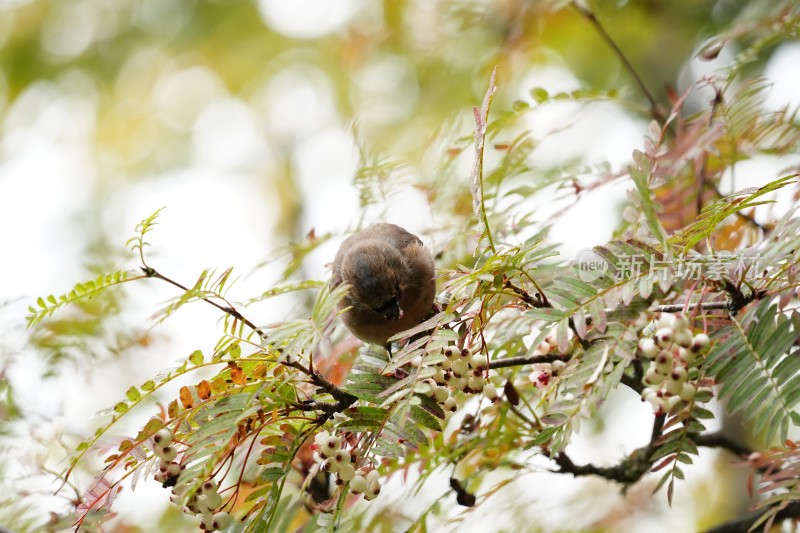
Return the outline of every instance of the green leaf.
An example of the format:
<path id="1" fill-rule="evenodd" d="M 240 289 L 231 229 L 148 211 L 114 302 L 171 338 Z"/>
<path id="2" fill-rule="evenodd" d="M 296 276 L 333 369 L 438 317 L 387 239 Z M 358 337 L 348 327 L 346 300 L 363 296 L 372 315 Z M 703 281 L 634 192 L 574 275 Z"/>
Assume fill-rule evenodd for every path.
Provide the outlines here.
<path id="1" fill-rule="evenodd" d="M 536 103 L 542 103 L 548 100 L 550 96 L 547 90 L 543 88 L 538 87 L 531 89 L 530 94 Z"/>
<path id="2" fill-rule="evenodd" d="M 271 483 L 279 480 L 284 477 L 285 473 L 284 469 L 280 467 L 270 467 L 263 470 L 259 476 L 260 480 L 266 483 Z"/>
<path id="3" fill-rule="evenodd" d="M 788 175 L 773 181 L 753 192 L 748 190 L 731 194 L 718 201 L 704 207 L 696 221 L 671 237 L 670 242 L 674 244 L 682 244 L 684 250 L 688 250 L 704 239 L 711 236 L 720 224 L 728 217 L 740 211 L 754 207 L 772 201 L 756 201 L 756 199 L 795 182 L 796 175 Z"/>
<path id="4" fill-rule="evenodd" d="M 705 367 L 707 375 L 714 377 L 721 386 L 718 398 L 728 401 L 727 408 L 730 412 L 742 412 L 745 420 L 752 423 L 756 434 L 762 434 L 768 443 L 786 438 L 794 406 L 800 397 L 800 377 L 797 372 L 800 367 L 796 355 L 788 353 L 800 336 L 793 323 L 780 313 L 768 298 L 747 310 L 741 319 L 732 318 L 733 325 L 723 329 L 716 337 L 723 337 L 722 341 L 715 344 L 706 359 Z"/>
<path id="5" fill-rule="evenodd" d="M 421 407 L 412 405 L 409 412 L 411 419 L 426 428 L 436 431 L 442 431 L 441 425 L 438 419 Z"/>
<path id="6" fill-rule="evenodd" d="M 204 363 L 204 356 L 201 350 L 196 350 L 189 356 L 189 360 L 193 365 L 198 366 Z"/>
<path id="7" fill-rule="evenodd" d="M 126 396 L 130 402 L 138 402 L 141 398 L 141 394 L 137 388 L 133 386 L 131 387 L 130 387 L 126 393 Z"/>

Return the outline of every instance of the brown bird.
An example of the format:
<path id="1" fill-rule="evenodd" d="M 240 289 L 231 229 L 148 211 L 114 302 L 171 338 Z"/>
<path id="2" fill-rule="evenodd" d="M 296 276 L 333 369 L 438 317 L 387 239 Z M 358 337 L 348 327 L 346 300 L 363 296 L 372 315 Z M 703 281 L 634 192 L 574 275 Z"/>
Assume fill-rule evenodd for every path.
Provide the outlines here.
<path id="1" fill-rule="evenodd" d="M 431 254 L 423 245 L 419 238 L 399 226 L 379 222 L 347 238 L 337 252 L 332 271 L 331 287 L 335 288 L 344 283 L 349 285 L 349 291 L 340 303 L 340 309 L 350 307 L 343 315 L 344 324 L 354 335 L 364 341 L 386 346 L 389 337 L 419 324 L 431 309 L 435 293 L 434 264 Z"/>

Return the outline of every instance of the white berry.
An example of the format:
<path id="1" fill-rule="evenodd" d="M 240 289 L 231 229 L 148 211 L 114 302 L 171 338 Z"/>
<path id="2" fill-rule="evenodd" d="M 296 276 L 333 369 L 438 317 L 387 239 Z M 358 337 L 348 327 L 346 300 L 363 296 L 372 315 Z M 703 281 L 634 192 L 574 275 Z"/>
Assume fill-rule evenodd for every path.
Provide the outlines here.
<path id="1" fill-rule="evenodd" d="M 437 386 L 433 392 L 433 397 L 437 403 L 444 403 L 448 399 L 449 395 L 449 388 L 442 386 Z"/>
<path id="2" fill-rule="evenodd" d="M 681 390 L 680 394 L 680 398 L 687 402 L 691 401 L 695 397 L 696 390 L 695 386 L 690 383 L 684 383 Z"/>
<path id="3" fill-rule="evenodd" d="M 678 330 L 675 330 L 673 339 L 676 344 L 685 348 L 690 346 L 693 341 L 693 337 L 691 331 L 687 329 L 682 329 Z"/>
<path id="4" fill-rule="evenodd" d="M 339 468 L 337 475 L 343 482 L 347 482 L 352 480 L 355 476 L 355 469 L 352 464 L 345 464 Z"/>
<path id="5" fill-rule="evenodd" d="M 452 372 L 458 377 L 465 377 L 469 371 L 469 367 L 468 363 L 464 360 L 459 359 L 453 362 L 451 366 Z"/>
<path id="6" fill-rule="evenodd" d="M 173 434 L 168 428 L 163 428 L 153 435 L 153 439 L 156 445 L 163 448 L 170 445 L 173 439 Z"/>
<path id="7" fill-rule="evenodd" d="M 355 493 L 358 494 L 364 493 L 368 491 L 368 485 L 366 479 L 360 475 L 356 475 L 350 482 L 350 490 Z"/>
<path id="8" fill-rule="evenodd" d="M 156 448 L 156 454 L 164 461 L 168 463 L 173 462 L 177 455 L 177 451 L 174 447 L 168 446 L 166 447 Z"/>
<path id="9" fill-rule="evenodd" d="M 230 526 L 231 522 L 231 516 L 226 512 L 222 511 L 217 513 L 213 515 L 212 525 L 215 529 L 220 530 L 225 529 Z"/>
<path id="10" fill-rule="evenodd" d="M 459 357 L 460 355 L 460 351 L 454 346 L 449 346 L 444 349 L 444 354 L 447 359 L 451 361 L 452 361 Z"/>
<path id="11" fill-rule="evenodd" d="M 640 352 L 642 356 L 648 359 L 653 359 L 658 353 L 658 348 L 655 342 L 652 338 L 641 338 L 638 344 Z"/>
<path id="12" fill-rule="evenodd" d="M 498 394 L 493 384 L 487 381 L 483 386 L 482 390 L 487 399 L 494 401 L 498 398 Z"/>
<path id="13" fill-rule="evenodd" d="M 671 328 L 661 328 L 656 331 L 655 336 L 656 341 L 659 347 L 663 348 L 667 348 L 672 343 L 674 335 L 674 330 Z"/>
<path id="14" fill-rule="evenodd" d="M 487 368 L 487 362 L 485 357 L 481 354 L 475 354 L 470 358 L 469 363 L 469 367 L 473 369 L 481 370 Z"/>
<path id="15" fill-rule="evenodd" d="M 455 412 L 457 409 L 457 403 L 454 397 L 453 396 L 449 396 L 445 401 L 443 404 L 443 409 L 446 411 Z"/>
<path id="16" fill-rule="evenodd" d="M 701 352 L 707 349 L 710 343 L 709 336 L 703 333 L 694 336 L 690 348 L 691 352 L 697 353 Z"/>

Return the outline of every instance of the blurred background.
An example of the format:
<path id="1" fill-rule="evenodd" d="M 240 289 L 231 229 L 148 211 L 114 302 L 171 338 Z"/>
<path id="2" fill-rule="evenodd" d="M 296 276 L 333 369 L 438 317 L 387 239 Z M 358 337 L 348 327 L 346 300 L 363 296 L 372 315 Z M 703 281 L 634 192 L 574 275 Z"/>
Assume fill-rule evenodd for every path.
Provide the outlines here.
<path id="1" fill-rule="evenodd" d="M 230 297 L 242 303 L 264 292 L 293 265 L 292 279 L 328 279 L 327 267 L 343 237 L 358 226 L 384 219 L 408 227 L 437 251 L 464 229 L 472 213 L 469 185 L 474 105 L 480 105 L 493 68 L 498 67 L 494 117 L 531 98 L 533 88 L 615 96 L 586 106 L 573 101 L 557 102 L 528 116 L 533 146 L 524 178 L 534 185 L 557 176 L 612 175 L 624 167 L 648 129 L 647 103 L 618 59 L 587 20 L 565 2 L 487 0 L 0 0 L 0 392 L 0 420 L 3 442 L 0 482 L 7 488 L 0 520 L 21 530 L 41 528 L 52 512 L 64 512 L 76 491 L 50 495 L 56 485 L 40 468 L 61 471 L 67 449 L 98 426 L 93 414 L 114 404 L 130 384 L 139 383 L 197 349 L 209 349 L 219 334 L 214 309 L 194 306 L 159 326 L 148 317 L 174 290 L 165 284 L 143 283 L 82 304 L 33 334 L 25 330 L 25 309 L 39 296 L 66 293 L 75 283 L 115 269 L 136 269 L 139 260 L 123 247 L 137 222 L 166 206 L 150 239 L 150 265 L 189 286 L 205 267 L 234 268 L 240 278 Z M 603 0 L 593 4 L 599 19 L 659 101 L 666 105 L 666 86 L 680 91 L 737 60 L 736 44 L 726 47 L 715 61 L 701 63 L 694 56 L 714 33 L 774 11 L 778 3 L 731 0 Z M 646 485 L 636 512 L 601 482 L 543 475 L 514 489 L 542 504 L 532 510 L 544 531 L 634 527 L 638 531 L 688 531 L 739 504 L 720 479 L 732 474 L 722 470 L 712 485 L 700 475 L 726 461 L 707 453 L 691 488 L 676 491 L 680 513 L 666 511 L 664 498 L 651 499 Z M 621 216 L 628 184 L 623 181 L 567 201 L 558 190 L 540 196 L 535 217 L 569 259 L 582 248 L 608 241 Z M 799 42 L 767 43 L 747 68 L 770 81 L 766 109 L 798 105 Z M 168 504 L 165 492 L 150 482 L 120 494 L 118 530 L 192 530 Z M 650 433 L 645 409 L 640 424 L 630 422 L 610 438 L 588 439 L 581 459 L 633 449 Z M 308 302 L 302 293 L 256 303 L 245 314 L 260 325 L 302 315 Z M 737 177 L 736 187 L 757 184 L 798 159 L 763 158 Z M 688 112 L 706 107 L 713 94 L 699 87 L 690 96 Z M 569 503 L 577 486 L 593 503 Z M 693 506 L 693 498 L 703 491 L 714 505 Z M 631 416 L 611 402 L 607 418 Z M 565 506 L 566 514 L 552 510 L 553 500 Z M 499 506 L 513 508 L 513 492 Z"/>

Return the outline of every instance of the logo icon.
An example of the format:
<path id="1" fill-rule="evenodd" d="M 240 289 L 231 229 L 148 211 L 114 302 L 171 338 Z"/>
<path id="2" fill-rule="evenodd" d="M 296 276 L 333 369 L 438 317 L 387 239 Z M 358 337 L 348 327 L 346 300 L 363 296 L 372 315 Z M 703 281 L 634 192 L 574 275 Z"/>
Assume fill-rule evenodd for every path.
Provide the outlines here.
<path id="1" fill-rule="evenodd" d="M 576 264 L 578 271 L 579 278 L 583 281 L 590 282 L 600 278 L 604 276 L 608 270 L 609 266 L 606 260 L 592 249 L 585 249 L 578 252 Z"/>

